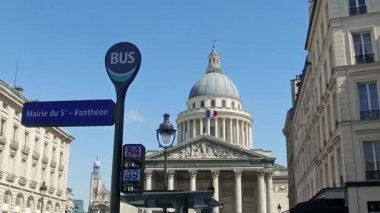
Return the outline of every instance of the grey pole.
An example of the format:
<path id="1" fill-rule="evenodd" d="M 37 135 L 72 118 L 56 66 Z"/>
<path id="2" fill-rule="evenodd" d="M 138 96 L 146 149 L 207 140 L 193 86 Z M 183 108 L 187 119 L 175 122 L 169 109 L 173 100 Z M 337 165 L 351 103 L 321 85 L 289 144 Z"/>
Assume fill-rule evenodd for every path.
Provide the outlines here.
<path id="1" fill-rule="evenodd" d="M 111 186 L 110 209 L 110 213 L 120 213 L 120 189 L 121 167 L 122 146 L 123 142 L 123 134 L 124 112 L 124 107 L 125 101 L 126 91 L 121 91 L 116 88 L 117 99 L 115 113 L 115 124 L 114 141 L 113 154 L 112 175 Z"/>

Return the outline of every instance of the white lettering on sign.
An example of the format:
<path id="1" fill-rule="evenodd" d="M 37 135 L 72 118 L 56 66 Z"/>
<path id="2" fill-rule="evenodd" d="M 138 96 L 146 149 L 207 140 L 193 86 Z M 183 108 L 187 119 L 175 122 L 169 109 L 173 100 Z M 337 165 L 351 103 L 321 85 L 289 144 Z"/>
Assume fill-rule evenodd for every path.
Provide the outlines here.
<path id="1" fill-rule="evenodd" d="M 27 110 L 26 115 L 26 117 L 38 117 L 36 118 L 41 117 L 48 117 L 48 112 L 46 111 L 41 110 L 43 111 L 37 111 Z"/>
<path id="2" fill-rule="evenodd" d="M 111 60 L 110 63 L 113 64 L 119 64 L 117 63 L 124 64 L 129 63 L 134 63 L 135 59 L 135 52 L 112 52 L 110 56 L 111 56 L 110 59 Z"/>
<path id="3" fill-rule="evenodd" d="M 74 114 L 74 116 L 103 116 L 108 115 L 108 110 L 90 109 L 85 110 L 81 110 L 75 109 Z"/>

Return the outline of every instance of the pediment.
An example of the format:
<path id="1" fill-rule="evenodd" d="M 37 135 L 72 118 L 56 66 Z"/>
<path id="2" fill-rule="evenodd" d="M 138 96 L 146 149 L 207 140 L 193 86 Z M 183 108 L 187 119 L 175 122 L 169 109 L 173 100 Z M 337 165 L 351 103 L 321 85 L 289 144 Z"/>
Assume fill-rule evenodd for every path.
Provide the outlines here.
<path id="1" fill-rule="evenodd" d="M 203 135 L 204 136 L 199 136 L 181 144 L 178 144 L 167 150 L 167 158 L 170 159 L 246 159 L 259 158 L 270 159 L 271 157 L 267 155 L 264 155 L 251 149 L 248 149 L 237 146 L 211 136 Z M 146 155 L 146 159 L 163 159 L 163 151 L 160 151 L 147 156 Z"/>

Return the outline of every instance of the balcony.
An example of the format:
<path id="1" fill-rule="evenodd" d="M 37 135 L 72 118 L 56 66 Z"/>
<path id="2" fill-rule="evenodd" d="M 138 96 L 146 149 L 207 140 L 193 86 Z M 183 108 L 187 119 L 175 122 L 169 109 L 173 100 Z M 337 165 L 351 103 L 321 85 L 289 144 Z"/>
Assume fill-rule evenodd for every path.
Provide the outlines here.
<path id="1" fill-rule="evenodd" d="M 54 160 L 53 159 L 50 163 L 51 168 L 54 168 L 52 169 L 56 168 L 57 162 Z"/>
<path id="2" fill-rule="evenodd" d="M 40 154 L 38 152 L 34 151 L 32 157 L 33 159 L 38 160 L 40 156 Z"/>
<path id="3" fill-rule="evenodd" d="M 58 189 L 56 193 L 57 196 L 61 196 L 62 194 L 62 190 L 60 189 Z"/>
<path id="4" fill-rule="evenodd" d="M 30 151 L 30 148 L 26 146 L 24 146 L 21 151 L 22 151 L 22 154 L 27 155 L 29 155 Z"/>
<path id="5" fill-rule="evenodd" d="M 48 190 L 49 194 L 53 194 L 55 190 L 55 188 L 50 186 L 49 185 Z"/>
<path id="6" fill-rule="evenodd" d="M 37 182 L 33 180 L 31 180 L 29 184 L 29 187 L 33 189 L 35 189 L 37 186 Z"/>
<path id="7" fill-rule="evenodd" d="M 48 157 L 44 156 L 42 159 L 42 163 L 45 164 L 47 164 L 49 160 L 48 161 Z"/>
<path id="8" fill-rule="evenodd" d="M 0 136 L 0 145 L 5 145 L 6 143 L 6 138 L 4 136 Z"/>
<path id="9" fill-rule="evenodd" d="M 365 5 L 358 5 L 360 6 L 350 7 L 349 10 L 349 14 L 352 15 L 357 15 L 367 13 L 367 6 Z"/>
<path id="10" fill-rule="evenodd" d="M 14 182 L 16 177 L 16 175 L 12 173 L 8 173 L 6 177 L 6 180 L 10 182 Z"/>
<path id="11" fill-rule="evenodd" d="M 360 111 L 360 119 L 363 120 L 370 120 L 379 119 L 380 117 L 380 110 L 378 109 L 376 110 L 370 110 L 364 111 Z"/>
<path id="12" fill-rule="evenodd" d="M 13 140 L 12 140 L 10 144 L 10 148 L 14 150 L 18 150 L 19 146 L 19 143 L 17 141 Z"/>
<path id="13" fill-rule="evenodd" d="M 18 183 L 23 186 L 26 185 L 27 179 L 24 177 L 19 177 Z"/>
<path id="14" fill-rule="evenodd" d="M 58 168 L 60 172 L 61 170 L 61 173 L 64 169 L 64 167 L 61 163 Z"/>
<path id="15" fill-rule="evenodd" d="M 359 54 L 355 56 L 356 64 L 358 64 L 373 63 L 374 61 L 374 54 L 372 53 L 368 53 L 366 54 Z"/>
<path id="16" fill-rule="evenodd" d="M 366 180 L 380 180 L 380 170 L 372 170 L 364 172 L 366 173 Z"/>

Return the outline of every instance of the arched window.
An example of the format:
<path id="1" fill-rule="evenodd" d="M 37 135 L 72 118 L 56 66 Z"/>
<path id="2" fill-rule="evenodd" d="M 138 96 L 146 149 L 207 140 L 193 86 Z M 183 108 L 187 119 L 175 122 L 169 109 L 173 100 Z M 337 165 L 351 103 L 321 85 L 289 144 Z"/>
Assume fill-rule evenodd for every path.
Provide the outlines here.
<path id="1" fill-rule="evenodd" d="M 204 101 L 201 101 L 201 107 L 204 107 L 205 106 Z"/>
<path id="2" fill-rule="evenodd" d="M 19 207 L 22 207 L 23 203 L 23 198 L 22 194 L 18 194 L 16 198 L 15 205 Z"/>
<path id="3" fill-rule="evenodd" d="M 4 195 L 4 204 L 2 205 L 6 204 L 6 212 L 10 212 L 11 206 L 12 195 L 10 191 L 6 191 Z M 4 211 L 4 207 L 3 205 L 3 209 Z"/>
<path id="4" fill-rule="evenodd" d="M 211 107 L 215 107 L 215 100 L 211 100 Z"/>
<path id="5" fill-rule="evenodd" d="M 231 104 L 231 108 L 233 108 L 234 110 L 235 106 L 235 102 L 232 102 Z"/>
<path id="6" fill-rule="evenodd" d="M 51 201 L 48 201 L 46 208 L 47 211 L 50 211 L 52 209 L 52 205 Z"/>
<path id="7" fill-rule="evenodd" d="M 60 207 L 58 203 L 56 203 L 54 210 L 54 212 L 60 212 Z"/>
<path id="8" fill-rule="evenodd" d="M 193 110 L 195 107 L 195 103 L 193 103 Z"/>
<path id="9" fill-rule="evenodd" d="M 33 208 L 34 204 L 34 202 L 33 197 L 30 196 L 27 201 L 27 208 Z M 32 212 L 31 210 L 30 212 Z"/>
<path id="10" fill-rule="evenodd" d="M 226 101 L 224 100 L 222 100 L 222 107 L 226 107 Z"/>

